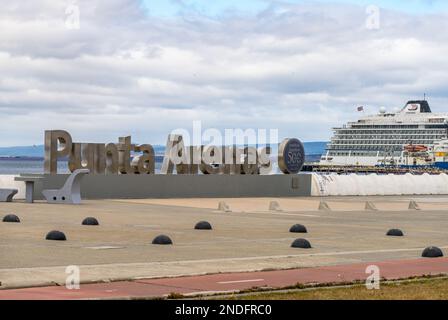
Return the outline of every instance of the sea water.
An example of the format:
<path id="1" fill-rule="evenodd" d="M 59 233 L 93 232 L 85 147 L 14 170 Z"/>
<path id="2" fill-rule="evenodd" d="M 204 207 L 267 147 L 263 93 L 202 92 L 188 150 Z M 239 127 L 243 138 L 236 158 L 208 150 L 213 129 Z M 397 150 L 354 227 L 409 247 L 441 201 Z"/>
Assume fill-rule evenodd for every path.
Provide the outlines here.
<path id="1" fill-rule="evenodd" d="M 7 175 L 30 174 L 42 174 L 44 171 L 44 161 L 40 159 L 33 159 L 11 158 L 6 159 L 0 159 L 0 175 Z M 58 163 L 58 173 L 69 173 L 68 166 L 67 162 L 62 161 Z M 155 169 L 156 173 L 159 173 L 161 168 L 162 162 L 156 161 L 155 165 Z"/>

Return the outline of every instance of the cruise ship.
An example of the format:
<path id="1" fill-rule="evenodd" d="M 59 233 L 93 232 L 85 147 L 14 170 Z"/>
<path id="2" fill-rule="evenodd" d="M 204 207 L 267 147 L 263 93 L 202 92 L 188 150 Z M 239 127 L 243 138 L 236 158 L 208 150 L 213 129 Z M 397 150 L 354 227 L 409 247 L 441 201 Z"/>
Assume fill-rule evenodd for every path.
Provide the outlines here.
<path id="1" fill-rule="evenodd" d="M 399 112 L 387 112 L 385 108 L 380 108 L 379 114 L 363 116 L 355 122 L 350 122 L 338 128 L 334 128 L 334 135 L 327 147 L 326 153 L 321 157 L 320 166 L 404 166 L 437 165 L 444 167 L 448 160 L 448 113 L 433 113 L 426 99 L 417 101 L 409 101 Z"/>

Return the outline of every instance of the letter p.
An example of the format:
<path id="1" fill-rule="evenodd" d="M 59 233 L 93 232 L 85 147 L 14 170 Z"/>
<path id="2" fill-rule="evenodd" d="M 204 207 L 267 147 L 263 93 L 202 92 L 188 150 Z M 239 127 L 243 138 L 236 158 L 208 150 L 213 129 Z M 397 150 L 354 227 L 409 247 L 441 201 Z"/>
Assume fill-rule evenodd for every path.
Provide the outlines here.
<path id="1" fill-rule="evenodd" d="M 57 160 L 62 157 L 70 155 L 72 147 L 72 139 L 69 133 L 65 131 L 61 130 L 55 130 L 51 131 L 45 131 L 45 151 L 44 170 L 46 174 L 57 174 Z"/>

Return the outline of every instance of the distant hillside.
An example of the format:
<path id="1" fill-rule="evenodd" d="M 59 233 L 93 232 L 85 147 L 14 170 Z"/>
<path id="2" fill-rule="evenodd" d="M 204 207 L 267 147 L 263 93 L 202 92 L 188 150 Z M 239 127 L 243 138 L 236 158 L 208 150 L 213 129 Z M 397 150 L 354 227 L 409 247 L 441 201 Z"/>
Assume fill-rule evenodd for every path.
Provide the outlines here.
<path id="1" fill-rule="evenodd" d="M 36 157 L 43 158 L 44 154 L 44 145 L 39 145 L 37 146 L 32 146 L 10 147 L 0 147 L 0 157 Z M 306 155 L 320 155 L 324 153 L 327 142 L 305 142 L 304 144 Z M 158 155 L 163 155 L 165 147 L 160 145 L 154 145 L 155 153 Z"/>
<path id="2" fill-rule="evenodd" d="M 0 147 L 0 157 L 38 157 L 40 158 L 44 156 L 44 147 L 43 145 L 40 145 L 36 146 L 32 146 L 10 147 Z"/>

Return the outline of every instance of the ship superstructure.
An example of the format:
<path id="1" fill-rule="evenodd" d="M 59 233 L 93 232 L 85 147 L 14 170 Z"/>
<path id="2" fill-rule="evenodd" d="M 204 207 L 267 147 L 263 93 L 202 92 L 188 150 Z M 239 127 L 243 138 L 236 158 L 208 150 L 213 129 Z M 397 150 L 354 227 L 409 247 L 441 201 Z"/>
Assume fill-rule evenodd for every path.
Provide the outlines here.
<path id="1" fill-rule="evenodd" d="M 326 153 L 321 157 L 320 165 L 354 166 L 401 165 L 421 165 L 434 161 L 434 145 L 439 143 L 439 141 L 448 139 L 448 113 L 432 113 L 429 105 L 426 100 L 408 101 L 405 106 L 399 112 L 387 112 L 383 107 L 378 114 L 363 116 L 358 121 L 350 122 L 340 128 L 334 128 L 334 135 L 327 147 Z"/>

